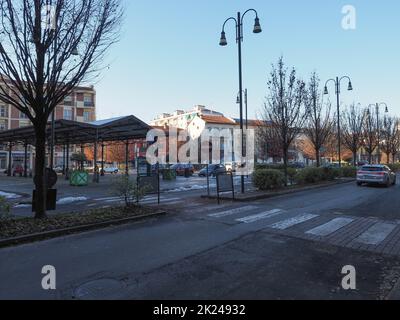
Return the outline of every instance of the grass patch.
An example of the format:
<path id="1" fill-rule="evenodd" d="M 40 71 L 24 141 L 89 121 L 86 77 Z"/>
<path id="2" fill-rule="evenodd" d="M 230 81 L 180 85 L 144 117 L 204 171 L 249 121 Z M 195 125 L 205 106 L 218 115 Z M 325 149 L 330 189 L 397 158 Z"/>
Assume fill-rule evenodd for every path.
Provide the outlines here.
<path id="1" fill-rule="evenodd" d="M 89 211 L 78 213 L 72 213 L 49 216 L 48 218 L 40 220 L 36 220 L 32 218 L 10 219 L 0 220 L 0 240 L 46 232 L 53 231 L 105 222 L 128 218 L 132 218 L 136 216 L 148 215 L 154 213 L 154 210 L 138 206 L 132 206 L 128 208 L 124 207 L 115 207 L 87 210 Z"/>

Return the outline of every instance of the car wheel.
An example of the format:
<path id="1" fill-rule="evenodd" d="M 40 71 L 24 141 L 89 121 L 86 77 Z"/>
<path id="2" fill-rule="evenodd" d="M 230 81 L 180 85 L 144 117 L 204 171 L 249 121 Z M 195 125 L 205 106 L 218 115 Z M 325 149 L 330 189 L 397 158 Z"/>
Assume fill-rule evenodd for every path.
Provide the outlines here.
<path id="1" fill-rule="evenodd" d="M 361 187 L 362 186 L 362 182 L 357 182 L 357 186 Z"/>

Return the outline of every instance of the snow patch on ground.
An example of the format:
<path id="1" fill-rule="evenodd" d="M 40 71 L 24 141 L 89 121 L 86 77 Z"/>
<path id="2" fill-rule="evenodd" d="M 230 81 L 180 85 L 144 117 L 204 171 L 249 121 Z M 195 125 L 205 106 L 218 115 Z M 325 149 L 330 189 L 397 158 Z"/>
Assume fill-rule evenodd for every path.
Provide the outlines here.
<path id="1" fill-rule="evenodd" d="M 60 205 L 71 204 L 77 202 L 81 202 L 86 201 L 89 199 L 85 197 L 66 197 L 68 198 L 63 198 L 57 201 L 57 204 Z"/>
<path id="2" fill-rule="evenodd" d="M 30 208 L 33 206 L 31 205 L 25 204 L 22 204 L 14 206 L 14 208 Z"/>
<path id="3" fill-rule="evenodd" d="M 202 190 L 207 189 L 207 186 L 199 185 L 192 185 L 194 186 L 186 187 L 182 187 L 166 191 L 168 192 L 166 193 L 172 193 L 188 191 L 195 190 Z M 217 185 L 211 184 L 210 185 L 211 188 L 216 186 Z"/>
<path id="4" fill-rule="evenodd" d="M 15 199 L 20 198 L 20 196 L 16 194 L 8 193 L 7 193 L 0 191 L 0 196 L 5 197 L 7 199 Z"/>

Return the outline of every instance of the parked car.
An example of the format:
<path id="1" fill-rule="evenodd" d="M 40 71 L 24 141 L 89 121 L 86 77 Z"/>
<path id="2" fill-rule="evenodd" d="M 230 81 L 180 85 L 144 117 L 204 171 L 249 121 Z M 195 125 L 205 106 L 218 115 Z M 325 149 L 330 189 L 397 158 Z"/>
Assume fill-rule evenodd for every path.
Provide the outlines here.
<path id="1" fill-rule="evenodd" d="M 59 174 L 62 173 L 63 173 L 64 170 L 62 166 L 57 166 L 53 168 L 54 171 Z"/>
<path id="2" fill-rule="evenodd" d="M 208 175 L 211 176 L 215 177 L 219 174 L 222 173 L 226 173 L 227 171 L 224 165 L 220 164 L 218 165 L 210 165 L 208 168 Z M 203 168 L 199 173 L 199 177 L 207 177 L 207 168 Z"/>
<path id="3" fill-rule="evenodd" d="M 194 166 L 191 164 L 176 164 L 171 167 L 172 170 L 175 170 L 177 176 L 185 176 L 186 172 L 189 176 L 192 176 L 194 173 Z"/>
<path id="4" fill-rule="evenodd" d="M 108 167 L 104 168 L 104 173 L 113 174 L 117 174 L 119 173 L 119 169 L 116 167 Z"/>
<path id="5" fill-rule="evenodd" d="M 226 162 L 225 165 L 226 171 L 229 172 L 236 172 L 240 165 L 241 164 L 239 164 L 235 162 Z"/>
<path id="6" fill-rule="evenodd" d="M 24 172 L 24 169 L 22 165 L 16 165 L 12 168 L 12 172 L 13 176 L 18 176 L 16 175 L 22 176 Z"/>
<path id="7" fill-rule="evenodd" d="M 360 168 L 357 173 L 357 185 L 360 186 L 364 184 L 364 183 L 369 184 L 375 184 L 384 185 L 388 187 L 396 184 L 396 174 L 388 166 L 384 165 L 367 165 Z"/>

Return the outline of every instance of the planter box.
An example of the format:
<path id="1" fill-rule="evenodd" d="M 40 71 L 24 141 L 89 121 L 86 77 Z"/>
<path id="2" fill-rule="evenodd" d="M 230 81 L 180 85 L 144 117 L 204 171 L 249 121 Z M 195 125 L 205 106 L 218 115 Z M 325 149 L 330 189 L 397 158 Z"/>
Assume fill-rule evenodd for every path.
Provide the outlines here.
<path id="1" fill-rule="evenodd" d="M 73 186 L 87 186 L 89 183 L 89 174 L 86 172 L 78 171 L 74 171 L 71 176 L 70 181 L 70 185 Z"/>

